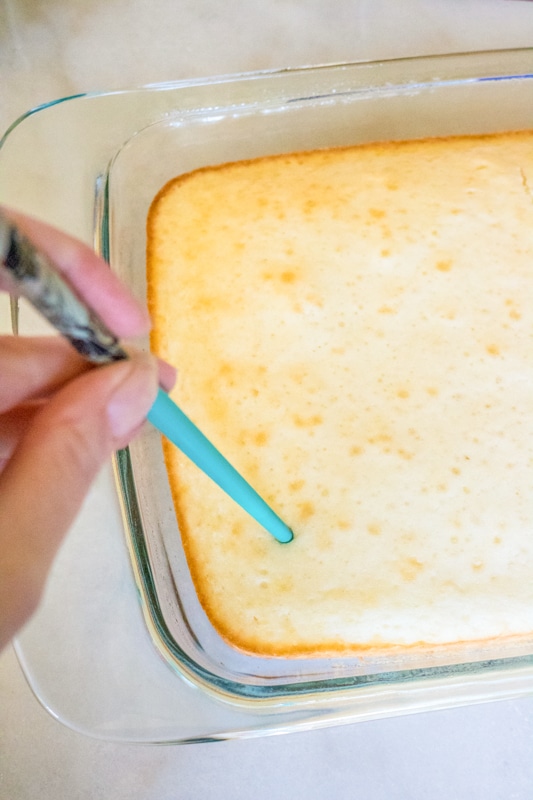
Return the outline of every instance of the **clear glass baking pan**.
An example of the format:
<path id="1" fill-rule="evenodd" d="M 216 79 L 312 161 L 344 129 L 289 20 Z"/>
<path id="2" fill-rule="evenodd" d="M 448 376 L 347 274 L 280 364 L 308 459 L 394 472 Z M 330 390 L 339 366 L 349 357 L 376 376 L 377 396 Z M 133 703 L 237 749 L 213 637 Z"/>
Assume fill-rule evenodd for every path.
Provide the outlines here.
<path id="1" fill-rule="evenodd" d="M 407 652 L 379 658 L 262 659 L 236 651 L 219 638 L 200 609 L 189 575 L 172 506 L 158 433 L 148 428 L 128 449 L 116 455 L 117 497 L 108 470 L 103 473 L 62 551 L 50 579 L 43 607 L 17 640 L 16 649 L 29 681 L 42 703 L 65 723 L 90 735 L 129 741 L 180 742 L 265 734 L 516 696 L 530 691 L 533 677 L 533 638 L 482 649 L 474 644 L 415 655 Z M 196 167 L 281 152 L 351 144 L 378 139 L 400 139 L 533 128 L 533 51 L 517 50 L 326 66 L 161 85 L 128 91 L 68 98 L 33 111 L 14 124 L 4 137 L 0 154 L 0 201 L 36 215 L 93 244 L 142 299 L 145 295 L 145 219 L 152 198 L 167 180 Z M 18 321 L 21 332 L 43 330 L 41 322 L 23 306 Z"/>

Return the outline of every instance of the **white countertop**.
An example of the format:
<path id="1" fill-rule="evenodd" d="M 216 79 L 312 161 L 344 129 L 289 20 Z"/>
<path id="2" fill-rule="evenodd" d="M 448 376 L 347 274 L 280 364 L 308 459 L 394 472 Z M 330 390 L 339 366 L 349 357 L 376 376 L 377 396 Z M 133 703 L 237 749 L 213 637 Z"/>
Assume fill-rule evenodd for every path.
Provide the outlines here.
<path id="1" fill-rule="evenodd" d="M 11 649 L 0 657 L 0 797 L 5 800 L 100 798 L 128 799 L 213 798 L 337 798 L 368 797 L 374 800 L 415 800 L 530 799 L 533 795 L 533 697 L 282 736 L 179 747 L 158 747 L 104 743 L 73 733 L 42 709 L 28 688 Z M 522 0 L 342 0 L 332 3 L 321 0 L 272 0 L 268 3 L 251 0 L 151 0 L 77 0 L 37 3 L 33 0 L 5 0 L 0 9 L 0 127 L 3 131 L 16 117 L 35 105 L 77 92 L 113 89 L 183 78 L 316 63 L 533 45 L 533 2 Z M 0 303 L 0 328 L 6 329 L 7 305 Z"/>

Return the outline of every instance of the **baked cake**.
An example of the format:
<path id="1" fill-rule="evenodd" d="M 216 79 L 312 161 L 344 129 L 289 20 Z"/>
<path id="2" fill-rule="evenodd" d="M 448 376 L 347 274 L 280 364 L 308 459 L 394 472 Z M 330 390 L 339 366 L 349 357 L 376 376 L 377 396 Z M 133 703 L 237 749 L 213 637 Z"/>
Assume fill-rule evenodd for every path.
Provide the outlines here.
<path id="1" fill-rule="evenodd" d="M 164 449 L 186 555 L 198 596 L 213 626 L 231 645 L 251 653 L 274 656 L 361 653 L 531 635 L 533 624 L 532 428 L 533 419 L 533 132 L 382 143 L 273 156 L 201 169 L 170 181 L 153 201 L 148 220 L 148 278 L 153 350 L 179 368 L 174 399 L 296 533 L 292 544 L 279 544 L 171 445 Z"/>

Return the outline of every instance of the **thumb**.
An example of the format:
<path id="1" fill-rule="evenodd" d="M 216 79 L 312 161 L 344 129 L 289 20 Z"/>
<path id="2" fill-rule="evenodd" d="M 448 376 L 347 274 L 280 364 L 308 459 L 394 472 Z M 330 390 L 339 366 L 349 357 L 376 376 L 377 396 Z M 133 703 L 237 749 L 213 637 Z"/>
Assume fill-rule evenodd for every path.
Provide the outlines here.
<path id="1" fill-rule="evenodd" d="M 130 359 L 86 372 L 67 384 L 37 413 L 0 477 L 0 648 L 36 607 L 49 568 L 63 537 L 72 523 L 92 482 L 103 464 L 114 450 L 125 445 L 142 423 L 156 396 L 158 381 L 157 363 L 151 356 L 136 354 Z"/>

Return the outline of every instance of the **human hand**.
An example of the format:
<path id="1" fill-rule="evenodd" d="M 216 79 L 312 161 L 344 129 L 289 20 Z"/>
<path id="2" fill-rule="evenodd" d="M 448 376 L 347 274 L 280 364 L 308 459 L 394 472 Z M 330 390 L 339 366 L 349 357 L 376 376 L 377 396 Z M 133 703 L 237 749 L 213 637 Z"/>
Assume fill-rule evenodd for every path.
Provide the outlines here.
<path id="1" fill-rule="evenodd" d="M 50 566 L 61 542 L 71 525 L 97 473 L 113 451 L 126 445 L 140 427 L 155 398 L 159 384 L 169 389 L 174 379 L 173 370 L 149 355 L 133 352 L 128 360 L 94 368 L 60 337 L 26 337 L 0 336 L 0 650 L 37 608 Z M 149 330 L 149 317 L 103 262 L 85 245 L 41 223 L 6 210 L 28 237 L 50 257 L 82 298 L 94 309 L 112 332 L 122 339 L 139 335 Z M 8 289 L 7 282 L 2 284 L 0 276 L 0 289 Z"/>

